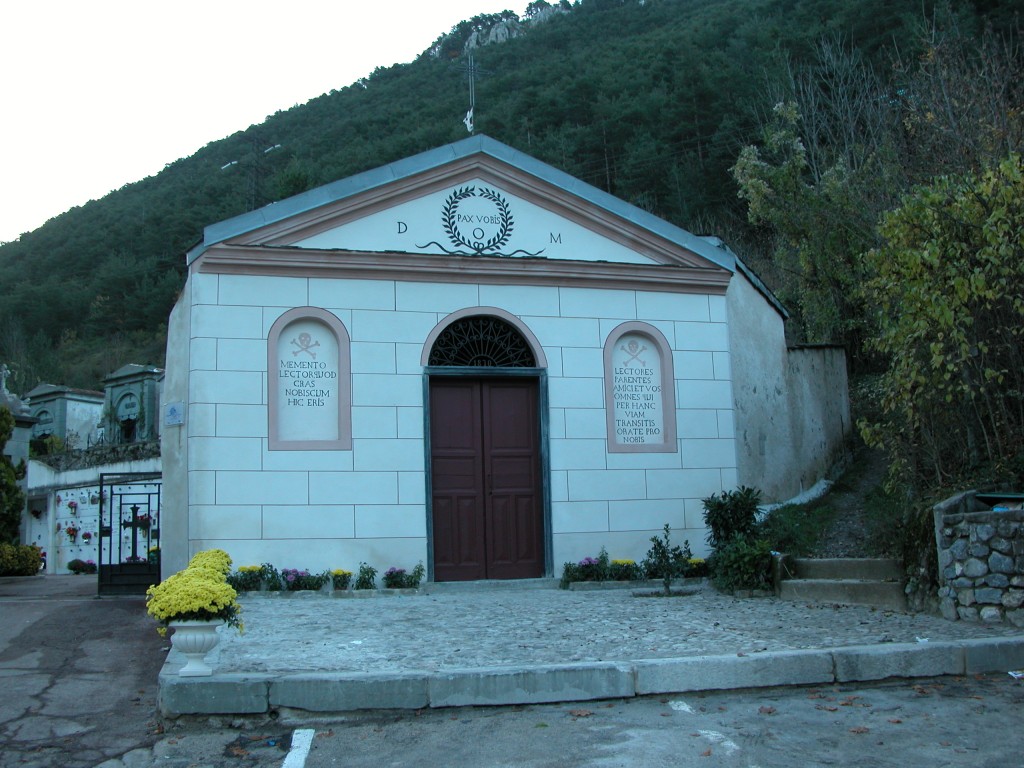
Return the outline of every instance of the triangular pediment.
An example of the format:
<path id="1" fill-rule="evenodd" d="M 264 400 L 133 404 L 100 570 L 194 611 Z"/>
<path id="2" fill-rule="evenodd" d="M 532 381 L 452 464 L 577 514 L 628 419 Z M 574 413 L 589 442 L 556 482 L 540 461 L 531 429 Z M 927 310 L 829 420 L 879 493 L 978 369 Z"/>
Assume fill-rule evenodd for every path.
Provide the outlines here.
<path id="1" fill-rule="evenodd" d="M 488 137 L 475 137 L 307 192 L 206 229 L 204 243 L 191 253 L 193 260 L 214 245 L 241 247 L 252 253 L 253 248 L 270 247 L 325 253 L 404 254 L 417 257 L 487 257 L 674 267 L 732 273 L 731 253 Z"/>

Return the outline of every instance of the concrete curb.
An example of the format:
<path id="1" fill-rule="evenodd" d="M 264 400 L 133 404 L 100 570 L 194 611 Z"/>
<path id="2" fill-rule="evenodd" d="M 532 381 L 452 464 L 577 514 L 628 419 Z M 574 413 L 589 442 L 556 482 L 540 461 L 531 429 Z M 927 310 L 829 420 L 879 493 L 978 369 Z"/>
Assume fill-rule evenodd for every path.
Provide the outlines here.
<path id="1" fill-rule="evenodd" d="M 408 709 L 545 703 L 625 698 L 643 695 L 795 685 L 809 685 L 998 672 L 1024 668 L 1024 636 L 930 643 L 896 644 L 665 659 L 469 669 L 438 672 L 411 671 L 406 674 L 375 674 L 327 672 L 296 674 L 217 674 L 204 678 L 179 678 L 176 673 L 182 664 L 180 656 L 172 649 L 159 676 L 159 704 L 162 714 L 172 717 L 194 714 L 261 714 L 282 707 L 313 712 L 336 712 L 377 709 Z"/>

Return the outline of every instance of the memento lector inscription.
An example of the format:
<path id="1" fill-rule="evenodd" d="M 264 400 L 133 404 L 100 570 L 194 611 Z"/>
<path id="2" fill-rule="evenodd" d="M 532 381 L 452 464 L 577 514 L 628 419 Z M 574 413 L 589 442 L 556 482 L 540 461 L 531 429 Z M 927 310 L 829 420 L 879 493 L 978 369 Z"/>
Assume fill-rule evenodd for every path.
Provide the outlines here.
<path id="1" fill-rule="evenodd" d="M 659 351 L 649 338 L 639 334 L 625 334 L 618 340 L 612 354 L 612 400 L 614 412 L 614 440 L 619 445 L 661 444 L 665 441 L 664 426 L 664 401 L 662 389 L 662 363 Z"/>
<path id="2" fill-rule="evenodd" d="M 278 414 L 278 437 L 282 440 L 308 441 L 338 440 L 338 347 L 335 337 L 323 324 L 313 320 L 302 320 L 289 325 L 279 336 L 277 353 L 278 401 L 276 405 Z"/>

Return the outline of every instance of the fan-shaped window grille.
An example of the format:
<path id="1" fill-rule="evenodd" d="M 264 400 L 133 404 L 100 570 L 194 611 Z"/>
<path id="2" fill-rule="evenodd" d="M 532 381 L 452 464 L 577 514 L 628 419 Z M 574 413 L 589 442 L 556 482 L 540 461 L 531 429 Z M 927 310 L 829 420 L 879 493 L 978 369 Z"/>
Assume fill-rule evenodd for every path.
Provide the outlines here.
<path id="1" fill-rule="evenodd" d="M 499 318 L 491 316 L 472 316 L 455 321 L 438 336 L 431 350 L 429 361 L 430 366 L 525 367 L 536 367 L 533 353 L 523 336 L 513 327 Z"/>

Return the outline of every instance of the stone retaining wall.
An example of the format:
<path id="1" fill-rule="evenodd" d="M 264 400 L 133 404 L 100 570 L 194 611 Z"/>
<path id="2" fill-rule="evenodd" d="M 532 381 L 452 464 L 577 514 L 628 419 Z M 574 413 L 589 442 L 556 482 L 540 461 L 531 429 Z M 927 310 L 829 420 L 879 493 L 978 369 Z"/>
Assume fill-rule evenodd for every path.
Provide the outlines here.
<path id="1" fill-rule="evenodd" d="M 1018 627 L 1024 626 L 1024 510 L 997 511 L 987 510 L 977 511 L 983 505 L 975 499 L 976 492 L 971 491 L 951 498 L 935 506 L 934 511 L 940 578 L 939 598 L 942 614 L 946 619 L 991 622 L 1009 622 Z"/>

